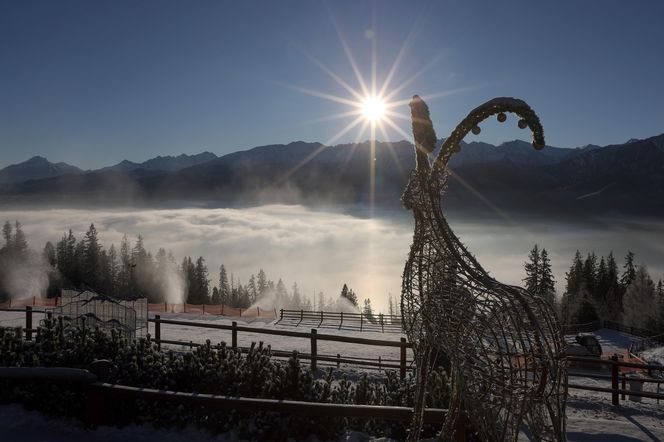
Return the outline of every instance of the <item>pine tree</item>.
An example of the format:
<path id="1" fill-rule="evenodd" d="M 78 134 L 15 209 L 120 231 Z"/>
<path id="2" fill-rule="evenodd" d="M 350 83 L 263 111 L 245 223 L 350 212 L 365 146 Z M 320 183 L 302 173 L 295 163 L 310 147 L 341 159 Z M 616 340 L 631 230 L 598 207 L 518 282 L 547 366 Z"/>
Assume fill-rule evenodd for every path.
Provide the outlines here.
<path id="1" fill-rule="evenodd" d="M 664 333 L 664 284 L 660 278 L 656 287 L 657 312 L 657 330 L 659 334 Z"/>
<path id="2" fill-rule="evenodd" d="M 618 280 L 618 266 L 612 252 L 610 252 L 607 258 L 606 292 L 605 296 L 606 310 L 606 319 L 615 321 L 619 320 L 622 314 L 622 303 L 623 291 Z"/>
<path id="3" fill-rule="evenodd" d="M 222 304 L 219 290 L 215 285 L 212 290 L 211 300 L 211 304 L 217 305 L 218 304 Z"/>
<path id="4" fill-rule="evenodd" d="M 248 294 L 252 304 L 256 302 L 258 299 L 258 292 L 256 284 L 256 279 L 254 274 L 252 274 L 247 285 Z"/>
<path id="5" fill-rule="evenodd" d="M 524 268 L 526 272 L 526 276 L 523 280 L 525 283 L 525 287 L 530 293 L 538 295 L 540 291 L 541 271 L 541 258 L 539 249 L 537 244 L 535 244 L 528 257 L 529 261 L 524 264 Z"/>
<path id="6" fill-rule="evenodd" d="M 13 247 L 14 251 L 20 254 L 24 254 L 28 251 L 28 246 L 26 238 L 21 225 L 19 221 L 15 221 L 14 230 L 13 243 Z"/>
<path id="7" fill-rule="evenodd" d="M 543 248 L 541 252 L 541 262 L 540 269 L 541 267 L 539 290 L 538 295 L 549 302 L 553 307 L 555 304 L 555 279 L 552 272 L 551 263 L 547 251 Z"/>
<path id="8" fill-rule="evenodd" d="M 624 321 L 625 325 L 648 329 L 652 329 L 656 327 L 657 321 L 656 309 L 657 311 L 655 286 L 645 266 L 639 266 L 635 270 L 635 274 L 633 279 L 627 287 L 623 300 L 624 316 Z"/>
<path id="9" fill-rule="evenodd" d="M 355 292 L 351 289 L 349 289 L 347 299 L 356 307 L 358 307 L 359 306 L 358 297 Z"/>
<path id="10" fill-rule="evenodd" d="M 195 302 L 192 303 L 200 304 L 204 304 L 209 303 L 209 287 L 208 270 L 204 259 L 201 255 L 196 262 L 194 273 L 196 293 L 195 294 Z"/>
<path id="11" fill-rule="evenodd" d="M 292 293 L 291 308 L 298 310 L 299 309 L 303 309 L 302 300 L 297 283 L 295 282 L 292 287 Z"/>
<path id="12" fill-rule="evenodd" d="M 275 291 L 275 304 L 281 308 L 286 308 L 289 306 L 287 289 L 281 278 L 280 278 L 276 286 Z"/>
<path id="13" fill-rule="evenodd" d="M 84 238 L 83 242 L 84 246 L 83 257 L 84 264 L 83 273 L 84 282 L 97 291 L 100 291 L 101 287 L 101 273 L 102 267 L 100 261 L 100 257 L 102 248 L 99 242 L 97 231 L 93 223 L 91 224 Z"/>
<path id="14" fill-rule="evenodd" d="M 132 291 L 133 285 L 133 274 L 134 264 L 132 261 L 130 250 L 131 246 L 125 233 L 120 244 L 119 265 L 119 274 L 118 278 L 119 282 L 119 292 L 121 298 L 126 298 Z"/>
<path id="15" fill-rule="evenodd" d="M 579 250 L 577 250 L 574 257 L 570 269 L 566 274 L 566 287 L 561 302 L 561 306 L 560 310 L 561 320 L 564 324 L 569 324 L 573 323 L 573 317 L 580 304 L 580 294 L 583 284 L 583 264 Z"/>
<path id="16" fill-rule="evenodd" d="M 620 279 L 620 282 L 623 288 L 626 289 L 636 277 L 636 270 L 634 264 L 634 253 L 629 250 L 625 258 L 624 271 Z"/>
<path id="17" fill-rule="evenodd" d="M 219 280 L 219 295 L 220 303 L 224 304 L 228 304 L 230 297 L 230 290 L 228 278 L 226 269 L 223 263 L 220 267 Z"/>
<path id="18" fill-rule="evenodd" d="M 261 268 L 258 273 L 256 282 L 258 294 L 258 297 L 261 298 L 266 295 L 268 287 L 266 274 L 265 273 Z"/>
<path id="19" fill-rule="evenodd" d="M 375 317 L 374 316 L 373 311 L 369 297 L 364 300 L 364 306 L 363 311 L 364 315 L 370 323 L 375 323 L 377 322 Z"/>
<path id="20" fill-rule="evenodd" d="M 3 226 L 2 232 L 5 243 L 5 247 L 6 249 L 10 249 L 12 248 L 13 228 L 11 224 L 10 224 L 7 220 Z"/>

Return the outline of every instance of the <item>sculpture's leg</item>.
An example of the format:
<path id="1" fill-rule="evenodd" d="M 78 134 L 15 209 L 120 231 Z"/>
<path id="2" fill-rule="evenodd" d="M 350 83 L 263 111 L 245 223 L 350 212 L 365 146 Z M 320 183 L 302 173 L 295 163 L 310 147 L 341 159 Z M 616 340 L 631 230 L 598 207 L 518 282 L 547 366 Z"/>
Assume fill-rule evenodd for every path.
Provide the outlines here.
<path id="1" fill-rule="evenodd" d="M 429 344 L 423 345 L 418 353 L 417 362 L 417 385 L 415 393 L 414 403 L 413 420 L 411 424 L 410 431 L 407 440 L 409 442 L 415 442 L 420 440 L 420 435 L 422 426 L 425 403 L 428 371 L 431 349 Z"/>
<path id="2" fill-rule="evenodd" d="M 526 416 L 529 407 L 532 405 L 528 397 L 513 397 L 511 406 L 512 411 L 507 422 L 505 435 L 503 440 L 516 442 L 518 439 L 521 426 Z"/>
<path id="3" fill-rule="evenodd" d="M 453 441 L 458 440 L 455 436 L 455 430 L 457 430 L 457 426 L 461 411 L 463 394 L 463 375 L 457 361 L 453 360 L 451 365 L 450 386 L 450 399 L 448 409 L 444 423 L 438 438 L 441 441 Z"/>

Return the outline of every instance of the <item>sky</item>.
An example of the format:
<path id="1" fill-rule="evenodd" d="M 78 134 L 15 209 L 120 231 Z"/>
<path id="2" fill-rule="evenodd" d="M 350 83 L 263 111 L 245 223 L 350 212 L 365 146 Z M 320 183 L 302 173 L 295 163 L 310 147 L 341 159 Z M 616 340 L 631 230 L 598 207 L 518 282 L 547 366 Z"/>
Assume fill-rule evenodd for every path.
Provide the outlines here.
<path id="1" fill-rule="evenodd" d="M 494 96 L 514 96 L 526 100 L 541 116 L 548 144 L 561 147 L 619 143 L 664 133 L 664 34 L 661 30 L 664 2 L 639 0 L 634 2 L 561 0 L 553 2 L 513 1 L 264 1 L 20 1 L 0 0 L 0 168 L 38 155 L 86 168 L 97 168 L 125 160 L 142 161 L 158 155 L 192 154 L 207 150 L 219 155 L 256 146 L 303 140 L 336 143 L 370 138 L 354 129 L 338 135 L 354 118 L 327 118 L 351 109 L 348 104 L 333 102 L 310 92 L 315 91 L 348 99 L 353 97 L 334 77 L 356 90 L 361 90 L 344 45 L 367 83 L 371 83 L 373 58 L 379 89 L 398 59 L 387 94 L 410 79 L 392 99 L 405 101 L 393 110 L 408 115 L 407 101 L 414 93 L 427 97 L 438 136 L 444 138 L 471 109 Z M 468 139 L 496 143 L 530 136 L 512 124 L 485 123 L 481 134 Z M 396 141 L 408 135 L 410 122 L 394 117 L 399 128 L 376 133 L 378 139 Z"/>

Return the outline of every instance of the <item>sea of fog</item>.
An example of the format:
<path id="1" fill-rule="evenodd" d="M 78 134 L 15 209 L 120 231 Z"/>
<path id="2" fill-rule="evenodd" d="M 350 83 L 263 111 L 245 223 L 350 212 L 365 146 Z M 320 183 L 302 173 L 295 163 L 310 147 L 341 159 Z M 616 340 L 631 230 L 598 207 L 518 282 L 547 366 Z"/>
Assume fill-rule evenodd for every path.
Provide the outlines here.
<path id="1" fill-rule="evenodd" d="M 251 274 L 262 268 L 273 281 L 282 278 L 289 289 L 295 281 L 303 294 L 311 296 L 321 291 L 327 296 L 337 295 L 345 282 L 363 299 L 369 297 L 376 308 L 386 309 L 388 294 L 399 296 L 402 270 L 408 254 L 413 228 L 412 220 L 407 211 L 382 211 L 369 217 L 364 213 L 357 217 L 349 207 L 342 210 L 317 210 L 301 206 L 270 205 L 252 208 L 188 208 L 157 210 L 79 210 L 67 209 L 4 211 L 0 213 L 0 221 L 21 221 L 31 249 L 41 250 L 47 241 L 57 242 L 70 227 L 80 240 L 92 222 L 96 225 L 101 242 L 108 248 L 114 242 L 117 248 L 124 234 L 133 242 L 138 234 L 143 236 L 146 248 L 154 253 L 161 247 L 171 251 L 179 263 L 184 256 L 205 257 L 213 285 L 218 285 L 218 267 L 223 263 L 236 280 L 246 283 Z M 483 266 L 496 278 L 506 283 L 519 284 L 524 276 L 523 264 L 529 251 L 535 243 L 548 250 L 553 266 L 559 296 L 564 286 L 565 273 L 577 248 L 584 255 L 590 251 L 604 256 L 612 250 L 621 265 L 628 249 L 635 252 L 637 264 L 646 264 L 655 280 L 664 276 L 664 221 L 626 219 L 586 219 L 573 220 L 531 219 L 453 213 L 448 215 L 451 226 Z"/>

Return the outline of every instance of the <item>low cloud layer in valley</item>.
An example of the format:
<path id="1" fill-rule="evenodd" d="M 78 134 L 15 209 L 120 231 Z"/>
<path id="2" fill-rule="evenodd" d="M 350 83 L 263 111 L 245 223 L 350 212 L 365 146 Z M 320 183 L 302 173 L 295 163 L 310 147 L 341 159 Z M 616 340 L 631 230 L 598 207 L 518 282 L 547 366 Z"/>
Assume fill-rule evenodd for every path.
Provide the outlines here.
<path id="1" fill-rule="evenodd" d="M 107 247 L 114 242 L 117 248 L 125 232 L 134 241 L 137 235 L 142 234 L 147 249 L 155 252 L 160 247 L 171 250 L 179 263 L 185 255 L 206 258 L 213 286 L 218 283 L 218 269 L 222 263 L 244 283 L 261 268 L 275 281 L 281 277 L 289 288 L 296 280 L 302 293 L 309 296 L 322 290 L 326 296 L 337 295 L 345 282 L 353 288 L 360 298 L 370 297 L 375 307 L 386 310 L 388 293 L 399 295 L 401 275 L 412 237 L 412 222 L 406 211 L 383 213 L 373 218 L 363 218 L 337 212 L 314 210 L 300 206 L 273 205 L 244 209 L 100 210 L 61 210 L 3 211 L 0 220 L 20 220 L 31 248 L 41 250 L 46 241 L 57 242 L 70 227 L 80 240 L 91 223 L 95 224 L 101 241 Z M 558 285 L 558 295 L 562 292 L 565 272 L 569 267 L 574 252 L 578 249 L 584 254 L 592 250 L 601 255 L 613 250 L 620 264 L 628 248 L 636 253 L 637 263 L 647 264 L 655 280 L 664 275 L 664 245 L 656 241 L 664 231 L 664 223 L 658 222 L 612 220 L 595 223 L 550 222 L 498 219 L 453 215 L 450 222 L 455 231 L 492 275 L 506 283 L 519 284 L 523 275 L 523 263 L 530 248 L 537 242 L 549 251 Z"/>

